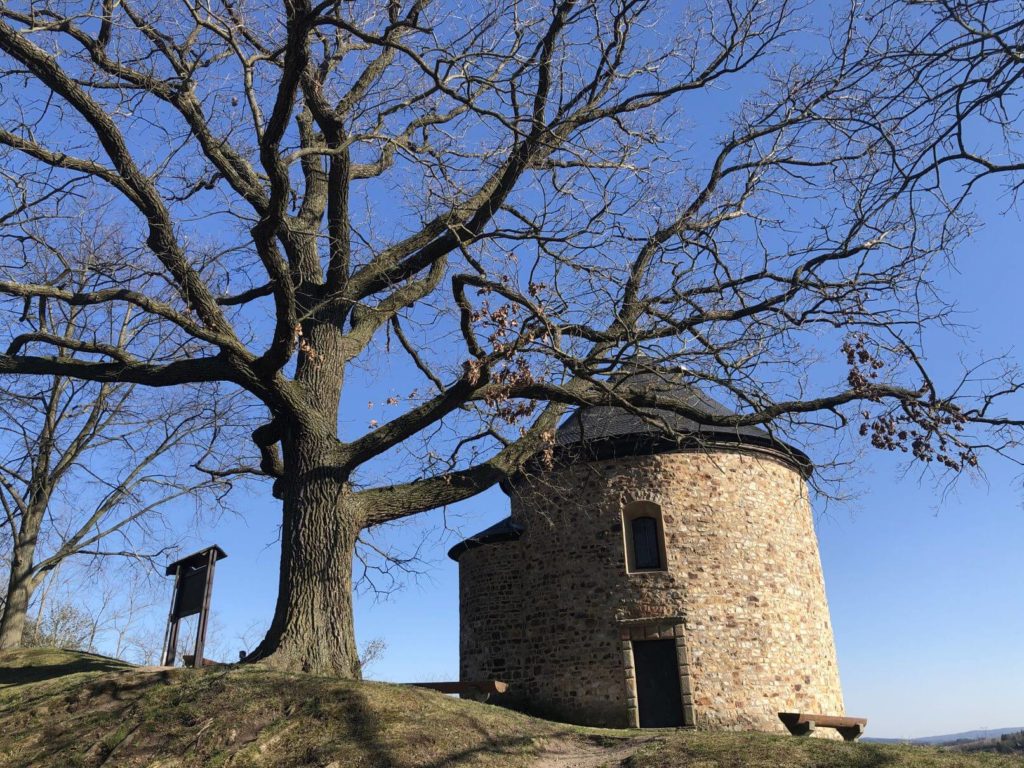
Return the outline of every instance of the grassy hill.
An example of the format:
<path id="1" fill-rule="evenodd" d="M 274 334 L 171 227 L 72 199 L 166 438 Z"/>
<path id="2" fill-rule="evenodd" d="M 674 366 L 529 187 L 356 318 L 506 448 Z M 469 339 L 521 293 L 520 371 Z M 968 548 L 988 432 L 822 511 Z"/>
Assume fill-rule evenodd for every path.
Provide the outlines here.
<path id="1" fill-rule="evenodd" d="M 246 666 L 171 671 L 132 667 L 118 661 L 88 654 L 36 649 L 0 654 L 0 766 L 145 766 L 169 768 L 317 766 L 323 768 L 434 768 L 462 766 L 514 768 L 598 768 L 605 765 L 628 768 L 814 768 L 949 768 L 1024 767 L 1020 758 L 945 752 L 925 747 L 843 743 L 760 734 L 657 731 L 606 731 L 565 726 L 415 688 L 377 683 L 355 683 L 303 675 L 288 675 Z"/>

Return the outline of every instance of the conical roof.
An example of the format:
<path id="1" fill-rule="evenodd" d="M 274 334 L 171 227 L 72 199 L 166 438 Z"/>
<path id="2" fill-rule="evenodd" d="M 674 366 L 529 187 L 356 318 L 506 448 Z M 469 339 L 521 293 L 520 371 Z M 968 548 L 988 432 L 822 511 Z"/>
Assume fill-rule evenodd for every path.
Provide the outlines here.
<path id="1" fill-rule="evenodd" d="M 618 456 L 641 455 L 675 449 L 689 445 L 732 443 L 769 448 L 781 453 L 807 475 L 812 464 L 804 453 L 772 436 L 767 430 L 759 426 L 730 426 L 711 423 L 716 419 L 684 416 L 669 410 L 653 408 L 631 409 L 622 406 L 583 406 L 572 413 L 556 431 L 555 446 L 560 454 L 580 453 L 588 459 Z M 695 387 L 683 372 L 646 369 L 625 373 L 611 383 L 612 388 L 626 395 L 635 392 L 681 401 L 696 411 L 709 417 L 735 415 L 734 411 Z"/>
<path id="2" fill-rule="evenodd" d="M 663 434 L 667 431 L 680 435 L 695 435 L 703 432 L 728 430 L 734 433 L 763 438 L 770 436 L 767 431 L 757 426 L 731 427 L 715 427 L 664 409 L 641 409 L 637 412 L 618 406 L 587 406 L 575 410 L 556 431 L 556 444 L 560 446 L 631 436 Z M 612 384 L 612 390 L 626 395 L 633 392 L 664 397 L 680 401 L 687 406 L 710 416 L 731 416 L 736 414 L 719 402 L 683 381 L 680 373 L 643 372 L 622 377 L 619 381 Z"/>

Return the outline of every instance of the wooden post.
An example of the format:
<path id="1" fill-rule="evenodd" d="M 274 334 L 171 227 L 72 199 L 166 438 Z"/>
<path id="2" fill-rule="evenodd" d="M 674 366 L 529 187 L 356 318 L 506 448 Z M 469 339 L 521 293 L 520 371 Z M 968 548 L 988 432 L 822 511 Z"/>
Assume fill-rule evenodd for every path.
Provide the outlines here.
<path id="1" fill-rule="evenodd" d="M 199 614 L 196 637 L 193 663 L 193 667 L 203 667 L 203 655 L 210 603 L 211 602 L 212 588 L 215 564 L 217 559 L 215 550 L 211 548 L 208 553 L 207 560 L 207 570 L 205 582 L 205 587 L 202 605 Z"/>
<path id="2" fill-rule="evenodd" d="M 176 607 L 180 582 L 182 565 L 177 565 L 175 572 L 175 578 L 170 610 L 168 618 L 168 624 L 165 634 L 163 654 L 161 662 L 161 666 L 173 666 L 177 649 L 179 621 L 176 615 Z"/>

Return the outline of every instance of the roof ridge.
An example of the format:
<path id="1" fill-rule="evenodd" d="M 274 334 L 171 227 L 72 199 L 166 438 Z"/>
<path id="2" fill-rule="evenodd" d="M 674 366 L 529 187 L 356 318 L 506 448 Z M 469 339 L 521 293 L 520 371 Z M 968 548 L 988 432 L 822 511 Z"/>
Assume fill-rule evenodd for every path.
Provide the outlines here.
<path id="1" fill-rule="evenodd" d="M 556 431 L 556 445 L 565 446 L 591 441 L 632 436 L 647 436 L 666 432 L 652 421 L 659 421 L 675 434 L 692 435 L 712 429 L 723 432 L 731 430 L 763 439 L 771 435 L 761 426 L 722 427 L 663 408 L 638 408 L 634 411 L 617 405 L 580 406 L 565 419 Z M 622 388 L 668 394 L 689 404 L 710 416 L 736 415 L 735 411 L 697 387 L 683 371 L 645 369 L 638 372 L 627 372 L 612 382 L 612 389 Z"/>

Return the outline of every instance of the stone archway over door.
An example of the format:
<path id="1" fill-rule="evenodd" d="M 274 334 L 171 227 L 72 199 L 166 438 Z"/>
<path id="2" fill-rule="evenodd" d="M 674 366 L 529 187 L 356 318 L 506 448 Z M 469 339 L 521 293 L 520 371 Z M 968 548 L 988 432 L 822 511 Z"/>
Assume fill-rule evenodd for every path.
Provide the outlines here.
<path id="1" fill-rule="evenodd" d="M 678 707 L 679 716 L 668 715 L 675 726 L 696 726 L 690 677 L 688 655 L 684 637 L 684 622 L 682 617 L 666 617 L 659 619 L 630 619 L 620 621 L 620 632 L 627 698 L 627 721 L 631 727 L 651 727 L 641 723 L 640 692 L 650 681 L 639 681 L 638 676 L 646 671 L 655 675 L 668 675 L 670 679 L 653 687 L 655 708 Z M 638 665 L 636 657 L 636 650 L 645 657 Z M 660 645 L 642 646 L 649 642 L 660 642 Z M 659 700 L 659 692 L 667 698 Z M 672 682 L 676 682 L 674 694 Z"/>

